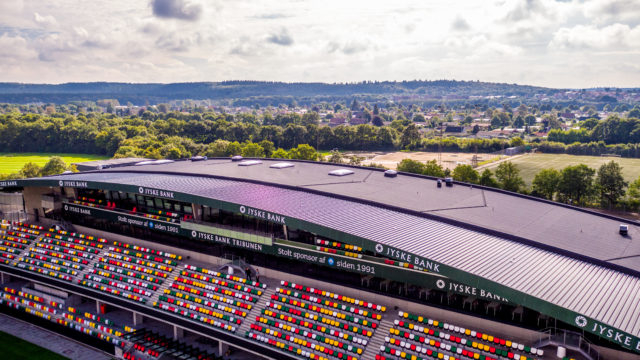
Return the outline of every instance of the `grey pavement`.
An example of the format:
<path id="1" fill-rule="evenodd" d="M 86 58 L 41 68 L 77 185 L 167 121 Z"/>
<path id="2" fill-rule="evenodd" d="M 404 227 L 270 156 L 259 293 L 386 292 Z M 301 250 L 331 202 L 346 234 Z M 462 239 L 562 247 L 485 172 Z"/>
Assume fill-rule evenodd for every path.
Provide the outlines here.
<path id="1" fill-rule="evenodd" d="M 4 314 L 0 314 L 0 330 L 54 352 L 73 360 L 108 360 L 114 358 L 105 353 L 87 346 L 58 334 Z"/>

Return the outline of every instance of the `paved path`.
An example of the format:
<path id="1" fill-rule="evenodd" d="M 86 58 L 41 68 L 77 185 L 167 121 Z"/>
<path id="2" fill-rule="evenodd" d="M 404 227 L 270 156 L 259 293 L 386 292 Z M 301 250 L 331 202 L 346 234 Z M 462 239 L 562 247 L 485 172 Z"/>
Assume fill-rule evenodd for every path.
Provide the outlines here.
<path id="1" fill-rule="evenodd" d="M 59 354 L 73 360 L 108 360 L 113 358 L 102 352 L 81 344 L 80 343 L 29 323 L 14 318 L 4 314 L 0 314 L 0 331 L 2 331 L 30 342 Z"/>

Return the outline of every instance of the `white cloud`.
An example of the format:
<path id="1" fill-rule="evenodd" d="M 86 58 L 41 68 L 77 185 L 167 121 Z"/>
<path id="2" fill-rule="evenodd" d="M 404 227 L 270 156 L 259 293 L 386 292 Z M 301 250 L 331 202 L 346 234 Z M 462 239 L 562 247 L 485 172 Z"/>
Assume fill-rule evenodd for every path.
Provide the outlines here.
<path id="1" fill-rule="evenodd" d="M 640 18 L 640 1 L 636 0 L 592 0 L 585 3 L 584 10 L 584 14 L 589 18 L 594 19 L 597 23 L 601 23 L 611 21 L 638 21 Z"/>
<path id="2" fill-rule="evenodd" d="M 37 12 L 34 13 L 34 18 L 35 22 L 45 27 L 49 27 L 57 25 L 57 22 L 55 18 L 51 15 L 43 16 L 41 15 Z"/>
<path id="3" fill-rule="evenodd" d="M 640 81 L 640 72 L 637 65 L 640 10 L 639 0 L 499 0 L 492 2 L 466 1 L 406 0 L 400 3 L 378 0 L 325 0 L 321 2 L 292 0 L 240 0 L 227 2 L 204 0 L 113 0 L 101 2 L 74 0 L 0 1 L 0 81 L 51 82 L 82 81 L 156 81 L 161 82 L 242 79 L 297 81 L 345 81 L 425 78 L 430 79 L 448 78 L 523 83 L 552 86 L 637 85 Z M 576 58 L 590 60 L 581 63 Z"/>
<path id="4" fill-rule="evenodd" d="M 599 28 L 592 25 L 580 25 L 570 28 L 562 28 L 557 31 L 549 45 L 550 48 L 563 49 L 603 49 L 616 50 L 631 48 L 636 48 L 640 46 L 640 25 L 633 28 L 627 25 L 617 23 L 605 27 Z"/>

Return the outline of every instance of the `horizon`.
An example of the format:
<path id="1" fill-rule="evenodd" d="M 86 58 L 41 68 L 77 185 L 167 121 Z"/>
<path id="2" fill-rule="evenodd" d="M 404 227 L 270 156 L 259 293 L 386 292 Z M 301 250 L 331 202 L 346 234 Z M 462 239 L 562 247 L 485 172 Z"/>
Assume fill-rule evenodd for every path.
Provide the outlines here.
<path id="1" fill-rule="evenodd" d="M 549 87 L 523 83 L 495 82 L 476 80 L 438 79 L 439 80 L 418 79 L 408 80 L 404 79 L 396 80 L 366 80 L 343 82 L 299 81 L 256 80 L 248 79 L 244 80 L 234 79 L 228 79 L 230 80 L 211 81 L 202 80 L 190 81 L 160 82 L 134 82 L 112 81 L 74 81 L 53 83 L 49 83 L 6 81 L 0 81 L 0 84 L 7 84 L 57 86 L 71 84 L 116 84 L 139 85 L 161 85 L 184 84 L 220 84 L 234 82 L 276 83 L 289 84 L 315 84 L 338 85 L 345 85 L 360 84 L 369 82 L 376 83 L 392 83 L 415 82 L 437 82 L 441 81 L 495 84 L 502 84 L 529 87 L 536 87 L 545 88 L 553 90 L 585 90 L 608 89 L 633 90 L 640 89 L 640 85 L 628 87 L 606 86 L 598 86 L 577 88 L 565 87 Z"/>
<path id="2" fill-rule="evenodd" d="M 67 0 L 53 3 L 40 0 L 19 0 L 0 4 L 0 63 L 5 70 L 0 75 L 0 82 L 50 84 L 96 82 L 155 83 L 221 82 L 225 79 L 295 83 L 351 83 L 365 81 L 394 81 L 443 78 L 495 83 L 520 84 L 558 89 L 609 88 L 634 88 L 640 86 L 640 68 L 636 60 L 640 53 L 640 3 L 627 0 L 498 0 L 488 3 L 465 1 L 450 3 L 410 0 L 395 4 L 379 1 L 259 1 L 244 0 L 233 2 L 194 0 L 120 0 L 90 4 L 77 0 Z"/>

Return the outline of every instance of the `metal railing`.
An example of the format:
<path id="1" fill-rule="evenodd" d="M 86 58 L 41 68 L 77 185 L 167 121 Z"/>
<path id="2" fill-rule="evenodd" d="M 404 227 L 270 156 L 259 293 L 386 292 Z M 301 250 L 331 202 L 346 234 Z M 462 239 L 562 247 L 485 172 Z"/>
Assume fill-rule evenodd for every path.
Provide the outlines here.
<path id="1" fill-rule="evenodd" d="M 572 350 L 578 351 L 588 359 L 593 360 L 598 360 L 602 358 L 593 345 L 578 332 L 555 328 L 548 328 L 539 332 L 540 336 L 534 347 L 540 348 L 549 345 L 562 346 Z"/>

